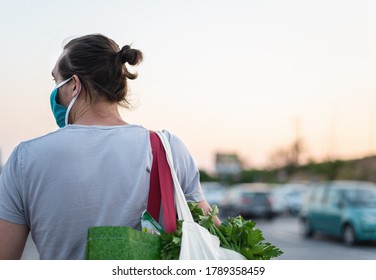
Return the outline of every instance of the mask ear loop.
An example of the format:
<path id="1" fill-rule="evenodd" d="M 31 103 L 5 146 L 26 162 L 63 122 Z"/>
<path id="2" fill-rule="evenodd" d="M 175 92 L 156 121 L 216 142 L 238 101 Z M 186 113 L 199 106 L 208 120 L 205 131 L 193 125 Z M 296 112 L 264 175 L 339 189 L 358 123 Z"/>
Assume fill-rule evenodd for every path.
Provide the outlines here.
<path id="1" fill-rule="evenodd" d="M 68 106 L 65 117 L 65 123 L 66 127 L 68 125 L 68 121 L 69 113 L 74 104 L 78 97 L 81 91 L 81 83 L 80 86 L 78 94 L 73 98 Z"/>
<path id="2" fill-rule="evenodd" d="M 54 89 L 59 88 L 71 80 L 73 77 L 71 77 L 61 82 L 57 85 L 54 87 L 56 88 Z"/>

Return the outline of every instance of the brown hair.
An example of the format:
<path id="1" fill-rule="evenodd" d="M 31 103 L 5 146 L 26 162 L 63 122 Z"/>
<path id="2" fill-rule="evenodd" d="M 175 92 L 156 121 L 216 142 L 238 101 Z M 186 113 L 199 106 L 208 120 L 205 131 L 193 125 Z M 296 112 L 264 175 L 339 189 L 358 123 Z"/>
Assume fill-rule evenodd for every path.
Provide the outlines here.
<path id="1" fill-rule="evenodd" d="M 104 98 L 111 102 L 115 102 L 126 107 L 130 106 L 127 96 L 128 89 L 127 84 L 127 79 L 135 79 L 138 73 L 130 73 L 124 64 L 136 65 L 142 61 L 143 56 L 140 50 L 132 49 L 128 44 L 121 49 L 112 39 L 100 34 L 92 34 L 73 39 L 64 46 L 65 53 L 60 60 L 58 66 L 58 71 L 64 80 L 75 74 L 79 77 L 82 84 L 88 93 L 89 100 L 94 102 Z"/>

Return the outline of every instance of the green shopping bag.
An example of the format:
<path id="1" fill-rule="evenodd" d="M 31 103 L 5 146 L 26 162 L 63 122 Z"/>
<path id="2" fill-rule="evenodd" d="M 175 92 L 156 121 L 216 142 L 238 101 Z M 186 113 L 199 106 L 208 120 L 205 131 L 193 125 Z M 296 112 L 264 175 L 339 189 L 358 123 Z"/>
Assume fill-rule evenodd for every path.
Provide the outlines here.
<path id="1" fill-rule="evenodd" d="M 97 226 L 88 228 L 88 233 L 86 245 L 85 259 L 90 260 L 156 260 L 161 259 L 161 239 L 159 235 L 140 231 L 130 227 L 124 226 Z M 171 174 L 164 149 L 160 139 L 155 132 L 150 132 L 150 140 L 152 148 L 153 158 L 150 180 L 150 186 L 147 211 L 157 222 L 159 218 L 160 208 L 162 202 L 165 227 L 167 232 L 176 231 L 176 212 L 174 204 L 173 184 Z"/>
<path id="2" fill-rule="evenodd" d="M 100 227 L 91 227 L 88 231 L 88 237 L 86 247 L 86 254 L 85 258 L 88 260 L 156 260 L 161 259 L 160 253 L 161 251 L 161 240 L 159 235 L 146 233 L 129 227 L 117 226 L 102 226 Z"/>

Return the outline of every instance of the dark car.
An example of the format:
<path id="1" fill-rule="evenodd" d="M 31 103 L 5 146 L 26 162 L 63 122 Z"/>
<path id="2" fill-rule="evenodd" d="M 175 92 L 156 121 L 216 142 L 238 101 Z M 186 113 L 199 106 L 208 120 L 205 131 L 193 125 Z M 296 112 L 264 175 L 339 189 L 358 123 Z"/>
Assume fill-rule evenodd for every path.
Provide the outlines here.
<path id="1" fill-rule="evenodd" d="M 267 185 L 261 184 L 241 184 L 233 187 L 227 192 L 226 197 L 221 203 L 222 207 L 221 208 L 225 213 L 225 215 L 233 217 L 240 215 L 247 219 L 260 218 L 266 218 L 270 219 L 274 217 L 274 213 L 272 205 L 272 194 Z"/>
<path id="2" fill-rule="evenodd" d="M 315 232 L 319 232 L 342 238 L 346 245 L 352 245 L 358 241 L 367 240 L 376 240 L 376 185 L 372 183 L 353 181 L 334 181 L 317 184 L 313 186 L 299 215 L 302 228 L 302 232 L 305 237 L 311 237 Z"/>

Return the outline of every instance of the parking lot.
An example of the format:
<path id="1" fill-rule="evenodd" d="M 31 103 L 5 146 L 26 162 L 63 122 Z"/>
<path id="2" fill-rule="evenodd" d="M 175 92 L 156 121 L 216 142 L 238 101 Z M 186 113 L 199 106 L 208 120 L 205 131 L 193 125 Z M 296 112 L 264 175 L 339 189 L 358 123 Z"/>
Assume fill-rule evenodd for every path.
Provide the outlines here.
<path id="1" fill-rule="evenodd" d="M 298 219 L 293 216 L 283 216 L 270 221 L 262 219 L 256 220 L 257 226 L 263 231 L 266 241 L 270 242 L 278 247 L 285 252 L 277 259 L 284 260 L 376 260 L 376 242 L 365 242 L 349 247 L 345 246 L 340 239 L 317 233 L 311 238 L 303 238 L 300 233 Z"/>

